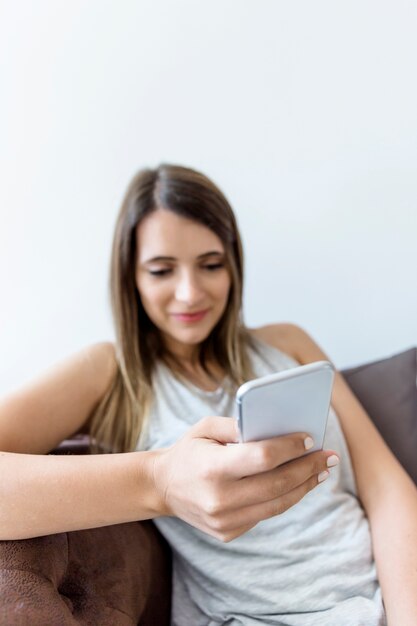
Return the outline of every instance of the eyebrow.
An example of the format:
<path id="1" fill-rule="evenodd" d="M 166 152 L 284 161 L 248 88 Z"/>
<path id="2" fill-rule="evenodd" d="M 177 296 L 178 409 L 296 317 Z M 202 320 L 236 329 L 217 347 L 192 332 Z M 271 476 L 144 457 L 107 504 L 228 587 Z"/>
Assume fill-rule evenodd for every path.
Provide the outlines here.
<path id="1" fill-rule="evenodd" d="M 145 260 L 147 261 L 143 261 L 143 264 L 146 264 L 154 262 L 175 261 L 176 259 L 175 257 L 167 256 L 158 256 Z M 224 257 L 224 253 L 216 250 L 212 251 L 210 251 L 202 254 L 197 257 L 198 260 L 203 259 L 207 257 L 213 256 Z"/>

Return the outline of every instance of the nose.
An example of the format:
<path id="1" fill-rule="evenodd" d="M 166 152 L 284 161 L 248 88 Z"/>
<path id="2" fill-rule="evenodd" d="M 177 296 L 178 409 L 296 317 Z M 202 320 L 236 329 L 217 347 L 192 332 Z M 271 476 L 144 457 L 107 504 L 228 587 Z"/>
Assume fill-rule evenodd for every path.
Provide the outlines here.
<path id="1" fill-rule="evenodd" d="M 192 271 L 183 271 L 178 280 L 175 291 L 175 295 L 176 299 L 190 307 L 199 303 L 204 297 L 202 286 L 200 284 L 198 279 Z"/>

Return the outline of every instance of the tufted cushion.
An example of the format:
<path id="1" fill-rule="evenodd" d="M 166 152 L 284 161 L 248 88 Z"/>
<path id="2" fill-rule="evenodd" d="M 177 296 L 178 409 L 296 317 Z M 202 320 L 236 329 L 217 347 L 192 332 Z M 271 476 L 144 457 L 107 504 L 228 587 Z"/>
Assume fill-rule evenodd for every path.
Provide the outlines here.
<path id="1" fill-rule="evenodd" d="M 135 626 L 140 623 L 145 626 L 169 624 L 171 583 L 169 550 L 151 521 L 128 523 L 16 541 L 0 541 L 1 574 L 0 579 L 0 623 L 9 626 L 74 626 L 81 624 L 104 626 Z"/>

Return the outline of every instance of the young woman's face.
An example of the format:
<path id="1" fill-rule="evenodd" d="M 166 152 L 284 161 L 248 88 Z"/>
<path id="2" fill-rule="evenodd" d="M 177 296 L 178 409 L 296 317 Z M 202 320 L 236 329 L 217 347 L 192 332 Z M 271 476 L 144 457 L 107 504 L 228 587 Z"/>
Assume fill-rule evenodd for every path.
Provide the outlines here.
<path id="1" fill-rule="evenodd" d="M 226 307 L 231 284 L 230 274 L 227 265 L 224 247 L 219 237 L 207 227 L 163 209 L 159 209 L 142 220 L 136 231 L 137 250 L 136 283 L 143 307 L 151 320 L 160 330 L 166 346 L 176 355 L 186 358 L 193 354 L 196 346 L 206 338 L 221 317 Z"/>

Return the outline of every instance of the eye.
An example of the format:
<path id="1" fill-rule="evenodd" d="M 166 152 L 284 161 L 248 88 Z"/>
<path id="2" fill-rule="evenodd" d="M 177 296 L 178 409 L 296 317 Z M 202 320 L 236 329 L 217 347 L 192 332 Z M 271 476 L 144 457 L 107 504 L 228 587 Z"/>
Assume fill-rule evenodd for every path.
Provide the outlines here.
<path id="1" fill-rule="evenodd" d="M 222 268 L 225 266 L 221 263 L 217 263 L 219 264 L 214 264 L 206 265 L 205 264 L 204 269 L 206 269 L 210 271 L 214 271 L 218 269 Z"/>
<path id="2" fill-rule="evenodd" d="M 163 276 L 167 274 L 172 271 L 169 269 L 165 269 L 163 270 L 159 270 L 149 271 L 149 275 L 150 274 L 153 276 Z"/>
<path id="3" fill-rule="evenodd" d="M 163 269 L 159 270 L 149 270 L 149 274 L 156 277 L 162 277 L 167 275 L 172 272 L 172 269 Z M 224 264 L 220 263 L 215 263 L 217 264 L 210 264 L 202 266 L 202 269 L 207 270 L 210 272 L 212 272 L 224 267 Z"/>

